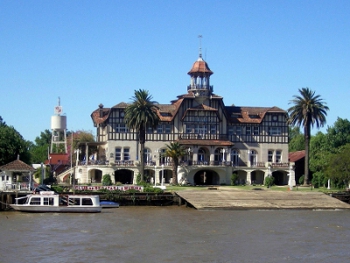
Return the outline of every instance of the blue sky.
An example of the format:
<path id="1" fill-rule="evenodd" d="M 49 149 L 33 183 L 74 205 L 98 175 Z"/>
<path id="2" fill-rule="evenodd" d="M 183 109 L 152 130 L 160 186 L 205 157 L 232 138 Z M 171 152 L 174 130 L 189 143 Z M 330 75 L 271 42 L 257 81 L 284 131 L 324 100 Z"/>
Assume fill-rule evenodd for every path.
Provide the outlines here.
<path id="1" fill-rule="evenodd" d="M 7 124 L 12 126 L 27 140 L 33 141 L 43 131 L 50 128 L 50 120 L 59 97 L 63 111 L 67 116 L 67 130 L 83 130 L 95 132 L 90 115 L 101 103 L 106 107 L 111 107 L 121 102 L 130 102 L 135 90 L 147 89 L 155 101 L 165 104 L 186 92 L 190 79 L 187 73 L 198 57 L 199 43 L 198 34 L 203 36 L 201 43 L 203 56 L 214 73 L 211 78 L 215 94 L 223 96 L 225 105 L 277 107 L 287 110 L 291 99 L 303 87 L 309 87 L 322 97 L 329 107 L 327 125 L 332 126 L 338 117 L 349 120 L 350 48 L 350 1 L 265 0 L 221 1 L 196 0 L 110 1 L 63 1 L 0 0 L 0 86 L 1 92 L 0 115 Z"/>

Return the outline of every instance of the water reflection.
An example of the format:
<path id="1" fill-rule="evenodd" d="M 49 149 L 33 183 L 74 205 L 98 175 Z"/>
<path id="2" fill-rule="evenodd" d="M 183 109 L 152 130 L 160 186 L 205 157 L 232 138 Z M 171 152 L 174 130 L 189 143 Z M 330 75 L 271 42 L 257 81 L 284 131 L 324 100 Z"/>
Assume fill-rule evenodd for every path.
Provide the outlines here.
<path id="1" fill-rule="evenodd" d="M 1 244 L 0 249 L 1 261 L 6 263 L 31 261 L 39 262 L 220 262 L 348 262 L 348 245 L 350 233 L 349 211 L 294 211 L 290 210 L 274 211 L 200 211 L 183 207 L 121 207 L 116 209 L 103 210 L 101 214 L 30 214 L 14 212 L 0 212 L 0 232 Z"/>

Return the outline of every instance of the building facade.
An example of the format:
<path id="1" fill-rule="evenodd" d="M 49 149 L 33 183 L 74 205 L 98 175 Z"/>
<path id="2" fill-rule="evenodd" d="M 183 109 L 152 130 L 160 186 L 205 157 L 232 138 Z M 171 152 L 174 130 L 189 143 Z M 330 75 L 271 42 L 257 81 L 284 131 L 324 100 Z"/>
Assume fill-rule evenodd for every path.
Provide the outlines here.
<path id="1" fill-rule="evenodd" d="M 151 183 L 169 183 L 171 176 L 171 161 L 162 154 L 170 142 L 178 142 L 186 149 L 188 154 L 184 156 L 178 169 L 178 182 L 186 182 L 195 185 L 211 185 L 230 184 L 233 172 L 238 176 L 237 183 L 242 184 L 263 184 L 265 176 L 274 176 L 276 185 L 295 185 L 293 165 L 288 159 L 288 135 L 287 112 L 277 107 L 260 107 L 226 106 L 223 101 L 223 97 L 215 94 L 214 89 L 210 82 L 210 78 L 213 73 L 200 54 L 188 73 L 190 79 L 185 94 L 179 96 L 169 104 L 159 104 L 158 114 L 160 121 L 156 130 L 147 130 L 144 155 L 145 165 L 145 178 Z M 87 144 L 84 164 L 80 162 L 75 168 L 75 177 L 82 183 L 100 183 L 104 174 L 110 174 L 113 182 L 130 183 L 135 183 L 140 167 L 140 150 L 137 131 L 130 130 L 124 120 L 124 111 L 129 104 L 122 102 L 110 108 L 105 108 L 102 104 L 90 114 L 97 133 L 97 139 L 95 143 Z M 91 146 L 95 149 L 95 153 L 87 158 Z"/>

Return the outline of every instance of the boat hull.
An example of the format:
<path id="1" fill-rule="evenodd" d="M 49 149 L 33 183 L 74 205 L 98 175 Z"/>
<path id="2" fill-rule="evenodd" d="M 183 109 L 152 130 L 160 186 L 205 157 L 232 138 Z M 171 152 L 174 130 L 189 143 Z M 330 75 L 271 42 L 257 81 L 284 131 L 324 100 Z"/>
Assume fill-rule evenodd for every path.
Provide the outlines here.
<path id="1" fill-rule="evenodd" d="M 42 213 L 46 212 L 65 213 L 98 213 L 102 211 L 102 207 L 101 206 L 97 207 L 83 207 L 63 206 L 56 207 L 54 206 L 37 206 L 29 205 L 31 206 L 11 204 L 13 205 L 10 205 L 14 210 L 24 212 Z"/>

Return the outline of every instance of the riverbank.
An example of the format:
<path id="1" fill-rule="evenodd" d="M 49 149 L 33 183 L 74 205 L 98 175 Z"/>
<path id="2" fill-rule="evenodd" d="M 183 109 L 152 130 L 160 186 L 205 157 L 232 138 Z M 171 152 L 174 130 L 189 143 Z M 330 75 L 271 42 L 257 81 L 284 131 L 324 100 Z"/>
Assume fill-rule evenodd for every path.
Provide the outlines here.
<path id="1" fill-rule="evenodd" d="M 122 206 L 170 206 L 175 205 L 179 206 L 183 205 L 192 207 L 198 210 L 205 209 L 213 209 L 211 210 L 226 209 L 236 210 L 243 209 L 255 209 L 259 210 L 280 209 L 302 209 L 319 210 L 350 209 L 350 193 L 346 192 L 342 193 L 332 192 L 325 193 L 309 187 L 304 187 L 294 188 L 291 192 L 288 187 L 274 187 L 270 188 L 250 186 L 239 187 L 221 186 L 174 187 L 167 187 L 165 193 L 151 193 L 133 192 L 133 193 L 113 191 L 107 192 L 93 192 L 100 195 L 101 200 L 109 200 L 117 202 Z M 26 195 L 26 192 L 2 192 L 0 200 L 0 210 L 4 210 L 8 209 L 8 204 L 13 203 L 15 197 L 20 197 Z M 78 192 L 82 194 L 87 193 L 91 194 L 91 191 Z"/>

